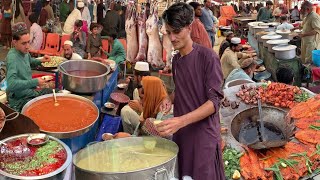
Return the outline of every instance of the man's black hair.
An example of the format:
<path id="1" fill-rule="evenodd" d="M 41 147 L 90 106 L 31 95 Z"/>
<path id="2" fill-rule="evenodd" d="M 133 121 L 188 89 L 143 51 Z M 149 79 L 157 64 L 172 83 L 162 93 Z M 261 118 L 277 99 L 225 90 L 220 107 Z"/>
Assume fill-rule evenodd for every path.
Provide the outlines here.
<path id="1" fill-rule="evenodd" d="M 141 77 L 146 76 L 150 76 L 151 75 L 150 71 L 144 71 L 134 70 L 134 75 L 139 76 L 143 76 Z"/>
<path id="2" fill-rule="evenodd" d="M 83 24 L 82 20 L 76 20 L 75 25 L 77 27 L 82 27 L 83 25 Z"/>
<path id="3" fill-rule="evenodd" d="M 278 82 L 284 83 L 286 84 L 290 84 L 292 83 L 294 78 L 294 74 L 292 70 L 293 69 L 283 67 L 279 67 L 277 70 L 276 75 Z"/>
<path id="4" fill-rule="evenodd" d="M 13 40 L 18 40 L 16 41 L 20 40 L 21 36 L 22 36 L 29 33 L 29 31 L 27 30 L 23 30 L 25 31 L 21 31 L 17 33 L 13 33 L 12 36 Z"/>
<path id="5" fill-rule="evenodd" d="M 194 10 L 198 8 L 200 6 L 202 6 L 197 2 L 190 2 L 189 5 L 193 7 Z"/>
<path id="6" fill-rule="evenodd" d="M 282 21 L 287 21 L 287 16 L 283 15 L 285 16 L 281 16 L 280 19 Z"/>
<path id="7" fill-rule="evenodd" d="M 178 2 L 169 7 L 163 14 L 162 17 L 165 23 L 167 24 L 176 30 L 180 30 L 185 27 L 189 26 L 193 21 L 194 17 L 194 11 L 192 7 L 192 6 L 182 2 Z"/>

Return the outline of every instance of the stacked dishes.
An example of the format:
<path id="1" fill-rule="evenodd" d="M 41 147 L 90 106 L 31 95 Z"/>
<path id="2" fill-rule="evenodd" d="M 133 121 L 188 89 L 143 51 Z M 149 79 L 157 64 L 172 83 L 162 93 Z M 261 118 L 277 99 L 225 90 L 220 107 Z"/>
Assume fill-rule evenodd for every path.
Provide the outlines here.
<path id="1" fill-rule="evenodd" d="M 277 39 L 273 40 L 270 40 L 266 41 L 266 42 L 268 46 L 268 51 L 272 53 L 274 53 L 274 50 L 272 48 L 279 45 L 286 45 L 291 41 L 288 39 Z"/>
<path id="2" fill-rule="evenodd" d="M 264 23 L 262 22 L 250 22 L 249 24 L 248 22 L 249 31 L 253 36 L 254 34 L 254 32 L 253 27 L 256 26 L 257 26 L 261 23 Z"/>
<path id="3" fill-rule="evenodd" d="M 265 35 L 260 38 L 263 40 L 263 45 L 264 47 L 268 47 L 268 44 L 266 43 L 268 40 L 272 40 L 279 39 L 283 36 L 280 35 Z"/>

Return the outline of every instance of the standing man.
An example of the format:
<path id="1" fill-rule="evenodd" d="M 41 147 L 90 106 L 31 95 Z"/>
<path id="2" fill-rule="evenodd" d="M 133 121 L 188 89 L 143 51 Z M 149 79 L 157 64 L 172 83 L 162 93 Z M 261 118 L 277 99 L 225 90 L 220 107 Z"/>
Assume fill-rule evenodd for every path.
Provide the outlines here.
<path id="1" fill-rule="evenodd" d="M 303 3 L 301 7 L 301 15 L 306 18 L 304 18 L 302 24 L 302 33 L 300 34 L 301 40 L 301 60 L 303 64 L 310 63 L 312 62 L 312 50 L 319 49 L 320 49 L 320 39 L 319 35 L 320 31 L 320 17 L 317 13 L 313 12 L 312 8 L 313 4 L 308 1 L 303 2 Z"/>
<path id="2" fill-rule="evenodd" d="M 84 6 L 84 3 L 82 2 L 78 2 L 77 4 L 77 8 L 74 8 L 70 14 L 67 18 L 64 24 L 63 31 L 66 34 L 72 34 L 74 31 L 74 26 L 76 21 L 78 20 L 82 20 L 82 18 L 81 11 L 79 10 L 83 10 Z"/>
<path id="3" fill-rule="evenodd" d="M 50 0 L 46 0 L 44 4 L 45 4 L 44 9 L 47 11 L 48 15 L 48 19 L 54 19 L 55 18 L 54 15 L 53 10 L 50 4 Z"/>
<path id="4" fill-rule="evenodd" d="M 68 3 L 68 0 L 63 0 L 59 6 L 60 6 L 60 18 L 59 16 L 60 22 L 65 22 L 67 18 L 70 13 L 70 7 Z"/>
<path id="5" fill-rule="evenodd" d="M 157 125 L 157 129 L 161 135 L 165 137 L 173 135 L 173 140 L 179 147 L 178 161 L 180 180 L 185 176 L 189 176 L 195 180 L 225 180 L 220 144 L 221 138 L 220 134 L 219 105 L 223 95 L 221 90 L 222 80 L 222 75 L 219 57 L 210 49 L 199 45 L 193 42 L 190 36 L 191 32 L 191 24 L 193 20 L 193 9 L 190 5 L 181 2 L 174 4 L 163 13 L 163 17 L 167 32 L 175 50 L 180 50 L 173 58 L 173 76 L 175 84 L 174 101 L 174 118 L 168 119 Z M 159 108 L 169 113 L 170 107 L 169 99 Z"/>
<path id="6" fill-rule="evenodd" d="M 211 42 L 207 34 L 206 35 L 206 30 L 204 26 L 200 20 L 199 17 L 201 17 L 202 13 L 201 5 L 197 2 L 190 2 L 189 5 L 191 5 L 194 9 L 195 15 L 193 23 L 191 25 L 192 30 L 191 31 L 191 37 L 192 41 L 204 46 L 205 47 L 212 48 Z"/>
<path id="7" fill-rule="evenodd" d="M 260 8 L 257 16 L 257 21 L 260 21 L 271 22 L 275 19 L 274 18 L 272 14 L 272 10 L 271 9 L 273 5 L 272 1 L 267 1 L 266 3 L 266 7 L 264 7 Z"/>
<path id="8" fill-rule="evenodd" d="M 8 53 L 6 58 L 7 64 L 7 83 L 8 85 L 7 90 L 9 106 L 17 111 L 21 111 L 23 106 L 29 101 L 34 98 L 41 95 L 47 94 L 53 91 L 50 89 L 44 89 L 36 90 L 37 86 L 42 85 L 47 81 L 45 79 L 39 78 L 32 79 L 32 74 L 31 67 L 35 67 L 40 66 L 42 62 L 50 62 L 50 56 L 44 56 L 43 60 L 38 60 L 31 57 L 29 53 L 30 45 L 30 36 L 25 23 L 19 22 L 12 26 L 12 32 L 13 38 L 12 42 L 14 46 Z"/>
<path id="9" fill-rule="evenodd" d="M 211 5 L 211 1 L 209 0 L 204 0 L 205 7 L 202 8 L 202 14 L 200 18 L 201 21 L 204 25 L 208 35 L 211 42 L 212 48 L 214 45 L 215 39 L 215 35 L 216 31 L 215 26 L 214 24 L 216 23 L 215 18 L 213 15 L 212 11 L 210 9 Z"/>

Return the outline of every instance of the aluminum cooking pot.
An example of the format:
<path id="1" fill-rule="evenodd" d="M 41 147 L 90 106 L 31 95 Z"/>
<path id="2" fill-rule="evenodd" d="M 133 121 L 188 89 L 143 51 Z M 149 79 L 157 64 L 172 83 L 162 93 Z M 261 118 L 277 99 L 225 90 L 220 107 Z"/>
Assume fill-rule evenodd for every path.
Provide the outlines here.
<path id="1" fill-rule="evenodd" d="M 58 97 L 62 96 L 63 97 L 68 97 L 80 100 L 87 103 L 93 107 L 97 113 L 97 115 L 94 121 L 89 125 L 88 126 L 81 129 L 76 130 L 67 132 L 59 132 L 45 131 L 40 129 L 40 131 L 55 137 L 61 139 L 66 138 L 70 138 L 74 137 L 79 136 L 89 131 L 94 125 L 98 119 L 99 117 L 99 111 L 97 107 L 93 102 L 88 99 L 84 97 L 72 94 L 68 94 L 58 93 L 55 95 Z M 25 113 L 29 107 L 33 105 L 33 103 L 49 98 L 53 98 L 53 94 L 47 94 L 35 98 L 30 101 L 26 104 L 24 106 L 22 109 L 21 113 L 24 114 L 26 114 Z M 48 116 L 54 116 L 54 114 L 48 114 Z"/>
<path id="2" fill-rule="evenodd" d="M 44 175 L 38 176 L 19 176 L 10 174 L 1 170 L 0 171 L 0 179 L 3 180 L 12 180 L 16 179 L 27 180 L 39 180 L 37 179 L 46 180 L 59 180 L 63 179 L 66 173 L 66 171 L 67 167 L 71 164 L 72 158 L 72 153 L 69 147 L 61 141 L 55 137 L 49 136 L 49 139 L 53 140 L 57 142 L 62 145 L 64 149 L 65 149 L 67 154 L 67 158 L 63 165 L 59 168 L 54 171 Z M 20 134 L 22 135 L 18 135 L 7 138 L 1 141 L 6 142 L 10 141 L 23 137 L 27 137 L 31 134 Z"/>
<path id="3" fill-rule="evenodd" d="M 281 30 L 277 30 L 276 33 L 283 36 L 282 37 L 282 38 L 287 39 L 292 39 L 290 37 L 291 31 L 289 30 L 284 30 L 286 31 Z"/>
<path id="4" fill-rule="evenodd" d="M 284 60 L 293 59 L 296 55 L 296 50 L 297 46 L 293 45 L 285 45 L 283 46 L 276 46 L 271 49 L 273 49 L 275 53 L 275 57 L 280 60 Z"/>
<path id="5" fill-rule="evenodd" d="M 169 140 L 157 137 L 131 137 L 127 138 L 124 138 L 101 142 L 88 146 L 80 151 L 74 155 L 73 162 L 75 169 L 75 175 L 77 180 L 113 180 L 117 179 L 126 180 L 146 180 L 150 179 L 165 180 L 169 180 L 174 177 L 175 164 L 178 151 L 178 146 L 173 142 Z M 124 148 L 129 150 L 133 147 L 141 146 L 146 148 L 145 142 L 152 141 L 155 143 L 155 147 L 161 148 L 169 151 L 173 154 L 171 158 L 171 156 L 165 161 L 158 165 L 149 167 L 148 168 L 125 172 L 116 172 L 112 171 L 108 172 L 102 172 L 94 171 L 86 169 L 80 167 L 80 161 L 102 151 L 108 149 L 108 151 L 103 153 L 108 153 L 108 157 L 112 157 L 108 160 L 102 158 L 101 161 L 107 161 L 103 163 L 111 163 L 113 167 L 124 166 L 129 165 L 119 160 L 121 154 L 121 157 L 128 155 L 128 152 L 118 151 L 119 147 Z M 135 161 L 143 162 L 142 156 Z M 89 161 L 84 161 L 90 163 L 91 161 L 87 159 Z M 154 158 L 158 158 L 155 154 Z M 93 166 L 87 165 L 91 168 Z"/>
<path id="6" fill-rule="evenodd" d="M 289 45 L 287 44 L 291 41 L 288 39 L 277 39 L 275 40 L 269 40 L 266 42 L 268 46 L 268 51 L 272 53 L 274 53 L 274 50 L 272 49 L 274 46 L 283 45 Z"/>
<path id="7" fill-rule="evenodd" d="M 253 27 L 254 33 L 254 37 L 257 37 L 257 33 L 263 31 L 267 31 L 269 27 L 270 26 L 255 26 Z"/>
<path id="8" fill-rule="evenodd" d="M 250 22 L 251 23 L 248 23 L 249 31 L 253 36 L 254 34 L 253 26 L 254 28 L 254 26 L 258 26 L 260 24 L 258 23 L 263 23 L 261 22 Z"/>
<path id="9" fill-rule="evenodd" d="M 62 83 L 65 89 L 66 89 L 72 92 L 81 93 L 92 93 L 97 92 L 101 90 L 105 87 L 108 80 L 108 75 L 110 71 L 110 67 L 99 62 L 90 60 L 69 60 L 60 64 L 58 67 L 59 72 L 62 74 Z M 74 71 L 85 72 L 93 72 L 97 75 L 90 75 L 84 76 L 74 75 L 70 72 L 76 72 Z"/>

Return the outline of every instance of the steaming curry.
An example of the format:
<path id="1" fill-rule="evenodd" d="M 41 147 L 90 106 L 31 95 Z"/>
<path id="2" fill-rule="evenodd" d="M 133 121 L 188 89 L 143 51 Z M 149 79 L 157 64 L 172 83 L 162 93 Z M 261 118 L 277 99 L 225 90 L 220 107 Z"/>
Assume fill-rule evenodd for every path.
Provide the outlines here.
<path id="1" fill-rule="evenodd" d="M 52 97 L 46 98 L 38 101 L 34 103 L 29 107 L 26 110 L 24 114 L 33 120 L 41 129 L 45 131 L 56 132 L 67 132 L 76 130 L 84 128 L 88 126 L 93 123 L 96 119 L 98 115 L 97 111 L 93 106 L 86 102 L 82 100 L 69 97 L 64 97 L 58 96 L 57 99 L 59 105 L 57 106 L 54 105 L 54 101 Z"/>

